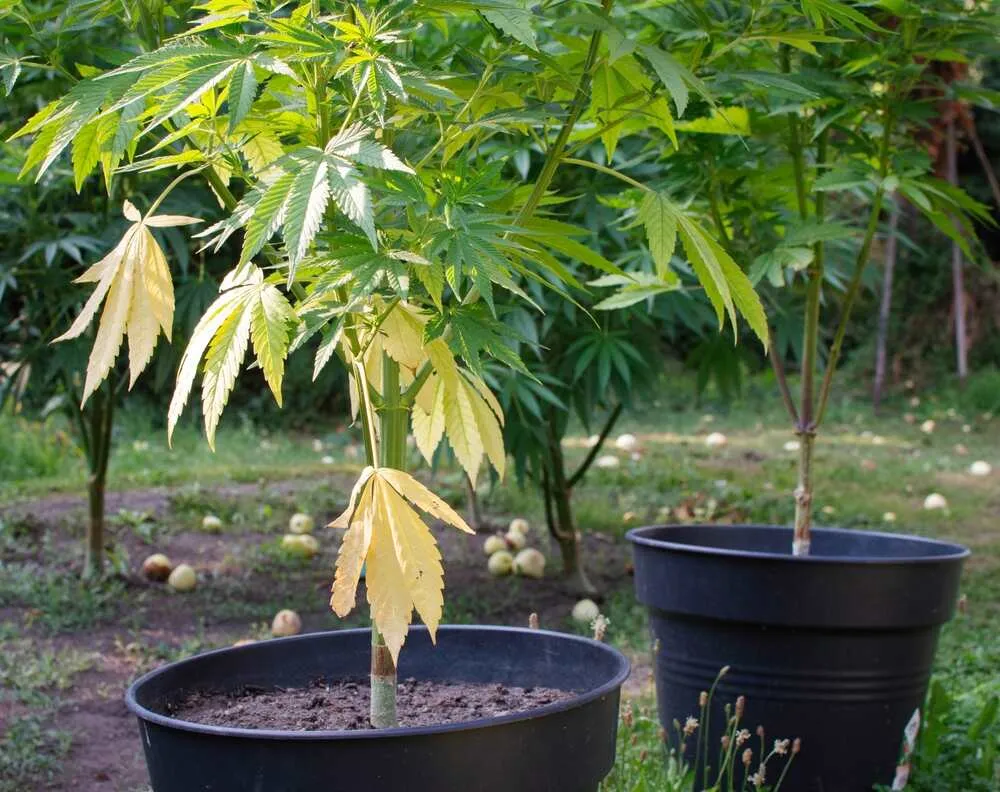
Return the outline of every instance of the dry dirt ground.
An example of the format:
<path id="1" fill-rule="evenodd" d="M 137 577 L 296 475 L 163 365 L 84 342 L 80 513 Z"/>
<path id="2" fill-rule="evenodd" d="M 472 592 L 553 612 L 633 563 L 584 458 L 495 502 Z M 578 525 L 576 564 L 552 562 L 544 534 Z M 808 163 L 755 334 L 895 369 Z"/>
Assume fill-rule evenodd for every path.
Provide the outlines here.
<path id="1" fill-rule="evenodd" d="M 46 726 L 68 735 L 68 750 L 51 771 L 20 788 L 104 792 L 137 792 L 148 788 L 136 723 L 124 707 L 123 692 L 137 675 L 169 660 L 248 637 L 265 637 L 271 616 L 281 607 L 292 607 L 301 614 L 306 632 L 343 626 L 326 607 L 338 539 L 332 529 L 317 527 L 322 553 L 310 561 L 287 559 L 276 545 L 288 515 L 315 491 L 317 482 L 297 481 L 267 485 L 231 485 L 200 493 L 162 488 L 110 494 L 107 514 L 126 516 L 110 529 L 124 568 L 102 598 L 91 602 L 77 585 L 79 533 L 85 507 L 81 499 L 62 495 L 9 507 L 1 517 L 20 526 L 22 541 L 3 548 L 0 564 L 4 589 L 0 594 L 0 640 L 4 653 L 20 652 L 27 662 L 45 665 L 53 679 L 39 684 L 44 707 L 16 687 L 0 696 L 0 735 L 19 717 L 42 711 Z M 574 598 L 554 575 L 540 581 L 490 578 L 478 537 L 467 537 L 443 526 L 436 527 L 446 570 L 446 621 L 526 625 L 530 612 L 538 612 L 542 626 L 566 630 Z M 595 582 L 605 593 L 630 586 L 627 547 L 613 539 L 588 536 L 586 556 Z M 200 576 L 197 589 L 189 594 L 173 594 L 165 585 L 147 582 L 137 573 L 143 558 L 154 551 L 193 565 Z M 227 516 L 221 534 L 201 531 L 197 514 L 205 501 Z M 313 509 L 319 527 L 332 518 L 340 505 L 336 496 Z M 322 482 L 326 492 L 346 492 L 350 480 Z M 643 686 L 648 678 L 648 669 L 638 670 L 633 685 Z M 533 543 L 548 552 L 548 541 L 536 534 Z M 558 568 L 557 556 L 549 552 L 549 568 Z M 346 626 L 358 626 L 362 617 L 353 615 Z"/>

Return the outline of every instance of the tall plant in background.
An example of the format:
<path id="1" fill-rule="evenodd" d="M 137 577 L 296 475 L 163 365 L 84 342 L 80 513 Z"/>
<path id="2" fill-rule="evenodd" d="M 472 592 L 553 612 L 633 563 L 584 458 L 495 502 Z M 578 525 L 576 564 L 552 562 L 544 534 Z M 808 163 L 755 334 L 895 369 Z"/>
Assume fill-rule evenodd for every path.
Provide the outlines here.
<path id="1" fill-rule="evenodd" d="M 522 355 L 531 376 L 526 377 L 509 370 L 497 370 L 498 396 L 506 414 L 505 439 L 520 479 L 529 479 L 542 498 L 548 531 L 560 550 L 563 573 L 572 592 L 591 595 L 598 592 L 586 573 L 580 528 L 573 515 L 572 497 L 625 409 L 654 382 L 660 372 L 661 353 L 656 330 L 644 305 L 594 317 L 573 303 L 550 304 L 544 314 L 536 316 L 520 309 L 509 318 L 530 342 L 530 351 Z M 596 432 L 596 439 L 585 457 L 573 471 L 568 468 L 562 444 L 574 417 L 589 432 Z"/>
<path id="2" fill-rule="evenodd" d="M 903 196 L 970 256 L 973 234 L 970 218 L 989 221 L 987 210 L 951 184 L 932 176 L 932 164 L 913 132 L 928 118 L 928 104 L 912 94 L 914 85 L 929 78 L 921 64 L 946 54 L 949 47 L 965 48 L 989 34 L 991 20 L 978 12 L 963 13 L 960 2 L 932 8 L 904 3 L 894 4 L 891 12 L 868 15 L 845 3 L 807 3 L 797 23 L 791 23 L 777 2 L 730 9 L 716 17 L 670 10 L 670 30 L 727 30 L 728 43 L 701 59 L 699 76 L 716 75 L 710 82 L 721 102 L 697 129 L 700 143 L 686 146 L 668 167 L 682 184 L 700 169 L 708 200 L 700 204 L 722 239 L 723 246 L 739 260 L 752 260 L 751 278 L 766 287 L 765 298 L 775 306 L 769 352 L 782 395 L 800 442 L 799 473 L 795 494 L 794 553 L 808 554 L 813 511 L 815 438 L 827 410 L 852 311 L 860 295 L 870 255 L 890 195 Z M 831 333 L 824 331 L 821 311 L 832 289 L 842 293 Z M 796 353 L 800 375 L 796 397 L 785 372 L 786 349 Z M 791 301 L 769 289 L 792 289 Z M 865 224 L 853 227 L 848 218 L 860 216 Z M 676 47 L 691 50 L 678 36 Z"/>
<path id="3" fill-rule="evenodd" d="M 484 460 L 503 475 L 502 410 L 483 380 L 485 357 L 523 371 L 507 328 L 496 316 L 497 292 L 506 291 L 525 306 L 538 308 L 525 287 L 538 282 L 557 292 L 578 282 L 558 259 L 560 236 L 534 220 L 552 204 L 553 175 L 562 164 L 604 166 L 570 157 L 569 140 L 586 112 L 609 149 L 636 124 L 672 125 L 669 108 L 645 75 L 639 98 L 611 94 L 613 103 L 589 108 L 595 76 L 608 74 L 623 42 L 656 39 L 642 17 L 613 16 L 611 0 L 595 7 L 553 1 L 534 12 L 517 3 L 437 1 L 334 12 L 316 1 L 295 7 L 250 0 L 211 0 L 182 31 L 158 48 L 81 82 L 33 117 L 17 135 L 34 135 L 24 170 L 45 173 L 69 146 L 79 181 L 100 165 L 106 173 L 183 170 L 145 213 L 124 202 L 129 228 L 117 246 L 80 278 L 97 286 L 65 337 L 83 334 L 98 320 L 82 397 L 89 398 L 112 369 L 126 336 L 131 382 L 144 370 L 161 332 L 169 335 L 173 306 L 170 273 L 151 229 L 196 225 L 201 218 L 157 213 L 162 202 L 183 180 L 196 176 L 207 180 L 227 215 L 197 234 L 211 249 L 242 232 L 242 250 L 218 297 L 200 320 L 181 359 L 167 426 L 173 431 L 199 375 L 206 432 L 210 445 L 249 348 L 279 403 L 286 355 L 307 344 L 316 344 L 315 371 L 337 356 L 349 372 L 353 410 L 364 431 L 368 462 L 337 525 L 345 528 L 330 604 L 340 616 L 353 609 L 361 566 L 367 563 L 367 594 L 372 616 L 372 724 L 395 724 L 395 666 L 415 609 L 433 635 L 441 616 L 443 574 L 436 544 L 419 511 L 468 530 L 459 515 L 405 471 L 408 429 L 428 461 L 446 436 L 457 459 L 473 482 Z M 742 309 L 763 334 L 762 311 L 747 279 L 697 222 L 662 195 L 644 210 L 660 252 L 674 222 L 721 319 Z M 492 142 L 531 136 L 543 155 L 522 187 Z M 625 293 L 674 289 L 667 258 L 658 256 L 656 272 L 641 278 L 603 264 Z M 653 67 L 661 60 L 674 98 L 687 90 L 670 69 L 671 59 L 651 42 L 642 49 Z"/>
<path id="4" fill-rule="evenodd" d="M 26 147 L 15 141 L 0 147 L 0 214 L 5 230 L 0 248 L 0 301 L 5 317 L 0 333 L 0 347 L 7 369 L 0 380 L 0 403 L 19 411 L 26 402 L 41 402 L 46 412 L 63 411 L 74 431 L 86 463 L 88 512 L 82 569 L 84 579 L 96 579 L 103 573 L 105 488 L 111 451 L 115 406 L 123 390 L 117 373 L 86 404 L 81 406 L 79 372 L 87 354 L 81 345 L 67 345 L 54 352 L 48 345 L 57 327 L 63 325 L 78 305 L 79 289 L 72 285 L 73 269 L 104 246 L 107 232 L 116 230 L 109 216 L 109 200 L 96 183 L 86 185 L 62 164 L 47 171 L 35 190 L 17 183 L 17 174 L 24 164 Z M 117 18 L 94 4 L 11 3 L 0 12 L 0 90 L 6 97 L 0 109 L 0 137 L 6 137 L 31 113 L 38 109 L 37 100 L 51 100 L 70 88 L 78 78 L 63 65 L 70 62 L 84 73 L 94 59 L 94 49 L 142 43 L 155 47 L 155 39 L 136 33 L 134 20 Z M 73 187 L 84 192 L 73 208 Z M 184 240 L 174 239 L 175 249 L 183 253 Z M 101 49 L 109 57 L 115 49 Z"/>

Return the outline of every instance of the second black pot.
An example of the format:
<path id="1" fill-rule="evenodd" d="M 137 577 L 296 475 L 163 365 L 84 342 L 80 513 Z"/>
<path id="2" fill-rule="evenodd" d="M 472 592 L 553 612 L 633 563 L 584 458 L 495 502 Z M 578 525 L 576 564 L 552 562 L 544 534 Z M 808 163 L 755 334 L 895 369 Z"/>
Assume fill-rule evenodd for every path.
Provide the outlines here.
<path id="1" fill-rule="evenodd" d="M 127 693 L 126 702 L 139 719 L 141 736 L 154 792 L 422 792 L 594 792 L 614 763 L 620 687 L 630 672 L 627 659 L 610 646 L 574 636 L 542 631 L 492 627 L 442 627 L 433 646 L 425 628 L 412 628 L 400 660 L 399 677 L 444 682 L 462 681 L 522 687 L 543 686 L 575 691 L 573 698 L 532 710 L 494 718 L 438 726 L 359 731 L 300 732 L 218 727 L 187 722 L 169 715 L 170 705 L 191 691 L 234 691 L 249 685 L 269 688 L 306 686 L 319 678 L 336 679 L 366 677 L 369 667 L 370 631 L 352 630 L 304 635 L 207 653 L 154 670 L 134 683 Z"/>
<path id="2" fill-rule="evenodd" d="M 638 600 L 648 607 L 656 654 L 654 662 L 660 718 L 669 731 L 672 720 L 699 715 L 699 693 L 709 690 L 721 667 L 730 667 L 713 697 L 708 743 L 715 766 L 724 718 L 722 706 L 744 694 L 748 700 L 744 723 L 753 732 L 758 724 L 765 728 L 769 749 L 775 737 L 801 738 L 803 747 L 781 788 L 783 792 L 869 792 L 874 784 L 892 783 L 904 728 L 924 701 L 940 626 L 953 616 L 962 564 L 969 551 L 958 545 L 914 537 L 862 531 L 818 529 L 813 532 L 811 556 L 794 558 L 790 553 L 792 529 L 767 526 L 675 525 L 636 529 L 629 533 L 635 553 L 635 583 Z M 759 741 L 750 743 L 759 762 Z"/>

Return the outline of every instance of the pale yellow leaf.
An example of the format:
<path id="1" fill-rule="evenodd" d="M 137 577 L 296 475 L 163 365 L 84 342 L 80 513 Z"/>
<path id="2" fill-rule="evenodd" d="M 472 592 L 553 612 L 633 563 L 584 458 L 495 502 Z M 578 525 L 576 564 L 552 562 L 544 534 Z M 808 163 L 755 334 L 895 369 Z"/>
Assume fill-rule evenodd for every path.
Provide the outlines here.
<path id="1" fill-rule="evenodd" d="M 129 370 L 129 390 L 133 387 L 138 377 L 151 359 L 158 338 L 159 328 L 157 314 L 154 310 L 142 271 L 134 274 L 132 281 L 132 292 L 127 322 Z M 151 245 L 155 246 L 155 242 L 148 231 L 143 230 L 136 235 L 137 245 L 142 249 L 138 254 L 138 267 L 144 268 L 149 254 L 145 249 Z"/>
<path id="2" fill-rule="evenodd" d="M 463 378 L 462 385 L 466 391 L 474 413 L 481 442 L 487 456 L 501 479 L 505 476 L 506 455 L 500 423 L 488 404 L 479 394 L 476 389 Z"/>
<path id="3" fill-rule="evenodd" d="M 363 358 L 367 381 L 368 381 L 376 393 L 382 393 L 382 360 L 383 354 L 382 337 L 378 335 L 371 339 L 364 353 Z"/>
<path id="4" fill-rule="evenodd" d="M 474 533 L 461 516 L 444 501 L 416 479 L 403 471 L 383 467 L 378 469 L 378 475 L 391 485 L 398 493 L 420 509 L 437 518 L 469 534 Z"/>
<path id="5" fill-rule="evenodd" d="M 249 294 L 250 290 L 256 291 L 256 287 L 241 287 L 241 298 L 236 307 L 224 320 L 209 345 L 205 360 L 202 387 L 202 408 L 207 439 L 210 447 L 214 450 L 215 433 L 223 410 L 236 381 L 237 376 L 245 358 L 250 338 L 251 314 L 248 304 L 253 295 Z"/>
<path id="6" fill-rule="evenodd" d="M 136 223 L 141 221 L 142 217 L 139 211 L 129 200 L 125 200 L 123 204 L 123 213 L 126 219 Z"/>
<path id="7" fill-rule="evenodd" d="M 445 423 L 448 440 L 458 460 L 474 486 L 476 481 L 484 449 L 480 435 L 476 416 L 468 392 L 456 375 L 453 388 L 445 381 L 447 392 L 445 398 Z"/>
<path id="8" fill-rule="evenodd" d="M 331 595 L 330 606 L 335 613 L 342 618 L 348 615 L 355 605 L 357 588 L 372 539 L 372 486 L 365 486 L 364 491 L 355 505 L 356 487 L 349 508 L 351 513 L 348 527 L 344 535 L 336 562 L 336 571 Z M 371 477 L 372 468 L 366 468 L 366 474 L 358 482 L 363 486 Z"/>
<path id="9" fill-rule="evenodd" d="M 194 217 L 179 215 L 154 215 L 146 218 L 143 222 L 144 225 L 151 227 L 159 227 L 157 228 L 183 226 L 202 222 L 202 220 Z"/>
<path id="10" fill-rule="evenodd" d="M 142 274 L 145 290 L 150 302 L 150 307 L 166 338 L 169 342 L 172 337 L 172 327 L 175 303 L 172 282 L 167 263 L 162 251 L 149 232 L 145 232 L 151 245 L 150 254 L 143 262 Z"/>
<path id="11" fill-rule="evenodd" d="M 368 481 L 376 469 L 371 466 L 367 466 L 363 470 L 353 488 L 350 497 L 348 505 L 344 511 L 335 519 L 327 526 L 331 528 L 343 529 L 348 527 L 352 517 L 357 507 L 358 499 Z"/>
<path id="12" fill-rule="evenodd" d="M 280 141 L 270 135 L 260 132 L 250 137 L 240 148 L 255 176 L 260 177 L 279 159 L 284 155 L 284 150 Z"/>
<path id="13" fill-rule="evenodd" d="M 73 339 L 82 334 L 91 323 L 114 280 L 127 251 L 138 228 L 132 227 L 126 233 L 115 248 L 104 258 L 91 267 L 74 282 L 80 283 L 97 281 L 98 285 L 85 304 L 83 309 L 66 332 L 55 339 L 53 343 Z"/>
<path id="14" fill-rule="evenodd" d="M 433 384 L 434 390 L 430 410 L 426 411 L 419 403 L 414 403 L 411 412 L 411 427 L 417 447 L 422 455 L 429 465 L 433 463 L 433 456 L 443 437 L 445 427 L 444 404 L 444 388 L 440 386 L 440 380 L 435 378 L 433 383 L 429 380 L 427 384 Z"/>
<path id="15" fill-rule="evenodd" d="M 415 608 L 429 631 L 433 642 L 443 609 L 443 572 L 440 553 L 433 535 L 428 527 L 395 489 L 380 478 L 376 481 L 375 490 L 381 498 L 383 506 L 380 510 L 389 526 L 398 562 L 403 575 L 403 583 Z"/>
<path id="16" fill-rule="evenodd" d="M 453 355 L 446 342 L 438 337 L 426 345 L 425 349 L 431 362 L 432 368 L 442 379 L 449 390 L 453 389 L 458 376 L 458 367 Z"/>
<path id="17" fill-rule="evenodd" d="M 136 264 L 134 250 L 139 244 L 140 235 L 134 234 L 129 247 L 125 252 L 123 265 L 119 269 L 108 293 L 88 362 L 82 400 L 83 404 L 107 376 L 116 358 L 125 334 L 132 295 L 132 281 L 135 276 Z"/>
<path id="18" fill-rule="evenodd" d="M 398 560 L 391 529 L 386 516 L 381 509 L 376 509 L 372 521 L 372 537 L 367 557 L 366 580 L 367 598 L 375 625 L 383 637 L 396 663 L 412 619 L 413 601 L 406 585 L 406 578 Z"/>
<path id="19" fill-rule="evenodd" d="M 413 403 L 429 415 L 433 410 L 437 399 L 438 388 L 441 378 L 436 374 L 432 372 L 418 392 Z"/>
<path id="20" fill-rule="evenodd" d="M 402 302 L 398 302 L 384 319 L 379 328 L 379 335 L 385 352 L 402 367 L 406 369 L 412 374 L 427 358 L 423 345 L 423 322 L 414 308 Z"/>
<path id="21" fill-rule="evenodd" d="M 168 410 L 168 443 L 172 438 L 172 433 L 183 411 L 191 391 L 204 352 L 223 324 L 239 306 L 244 297 L 241 289 L 235 289 L 221 295 L 208 309 L 198 322 L 181 359 L 174 391 Z"/>
<path id="22" fill-rule="evenodd" d="M 466 377 L 474 386 L 479 393 L 487 403 L 495 415 L 501 427 L 505 421 L 502 408 L 495 396 L 483 380 L 479 377 L 467 371 L 464 372 Z"/>

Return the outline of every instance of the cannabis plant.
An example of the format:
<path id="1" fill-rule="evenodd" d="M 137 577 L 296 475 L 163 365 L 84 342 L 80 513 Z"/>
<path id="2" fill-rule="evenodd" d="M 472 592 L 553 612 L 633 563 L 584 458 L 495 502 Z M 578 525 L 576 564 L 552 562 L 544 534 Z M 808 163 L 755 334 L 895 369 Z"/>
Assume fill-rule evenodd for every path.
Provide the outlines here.
<path id="1" fill-rule="evenodd" d="M 939 103 L 966 90 L 975 99 L 975 86 L 936 81 L 941 91 L 914 90 L 936 80 L 928 65 L 936 60 L 971 60 L 993 48 L 997 21 L 988 7 L 960 2 L 855 4 L 833 0 L 804 0 L 798 8 L 781 2 L 675 4 L 658 12 L 672 52 L 715 91 L 717 103 L 677 155 L 665 161 L 673 183 L 697 189 L 695 204 L 714 226 L 722 247 L 739 261 L 751 262 L 750 275 L 772 306 L 769 352 L 782 396 L 800 442 L 799 475 L 795 492 L 794 553 L 809 554 L 813 509 L 815 440 L 830 403 L 834 377 L 873 247 L 890 200 L 907 200 L 933 225 L 971 255 L 975 237 L 973 220 L 990 222 L 986 208 L 934 173 L 924 137 Z M 800 377 L 796 399 L 783 365 L 788 350 L 797 356 Z M 825 310 L 838 315 L 828 333 L 821 319 Z"/>
<path id="2" fill-rule="evenodd" d="M 336 358 L 348 373 L 352 414 L 364 432 L 367 462 L 336 525 L 344 530 L 330 604 L 341 617 L 352 610 L 363 565 L 373 626 L 371 722 L 378 728 L 395 724 L 395 668 L 415 609 L 433 637 L 442 613 L 443 572 L 435 540 L 422 514 L 469 531 L 461 517 L 406 470 L 408 432 L 428 463 L 446 438 L 459 464 L 474 483 L 484 463 L 504 475 L 503 410 L 483 379 L 487 359 L 526 374 L 509 327 L 497 315 L 498 294 L 505 292 L 529 310 L 539 310 L 530 283 L 558 294 L 583 285 L 566 265 L 569 258 L 599 269 L 626 302 L 677 288 L 671 261 L 677 236 L 721 320 L 741 312 L 763 338 L 763 310 L 743 272 L 700 223 L 666 193 L 641 184 L 640 213 L 656 265 L 651 273 L 626 273 L 573 241 L 573 231 L 553 221 L 566 197 L 555 193 L 554 175 L 566 167 L 607 167 L 574 155 L 595 139 L 612 159 L 620 140 L 638 131 L 657 129 L 661 148 L 677 145 L 673 108 L 680 114 L 698 81 L 658 45 L 659 33 L 642 15 L 590 3 L 434 0 L 351 7 L 316 1 L 293 5 L 256 0 L 210 0 L 181 22 L 163 16 L 155 46 L 114 67 L 96 70 L 30 119 L 16 135 L 33 137 L 23 172 L 45 173 L 68 152 L 78 184 L 98 169 L 112 191 L 120 175 L 181 171 L 150 206 L 123 201 L 128 228 L 118 245 L 78 278 L 94 289 L 63 339 L 81 336 L 97 323 L 81 396 L 87 401 L 113 369 L 126 337 L 130 386 L 147 366 L 160 335 L 170 339 L 174 306 L 170 268 L 157 236 L 161 229 L 187 228 L 210 250 L 240 239 L 239 251 L 217 297 L 200 319 L 181 359 L 167 417 L 170 436 L 200 376 L 200 401 L 209 445 L 249 352 L 280 404 L 287 355 L 309 347 L 318 373 Z M 223 209 L 221 219 L 162 213 L 159 208 L 176 185 L 191 177 L 207 181 Z M 523 170 L 507 153 L 527 141 L 531 150 Z"/>

